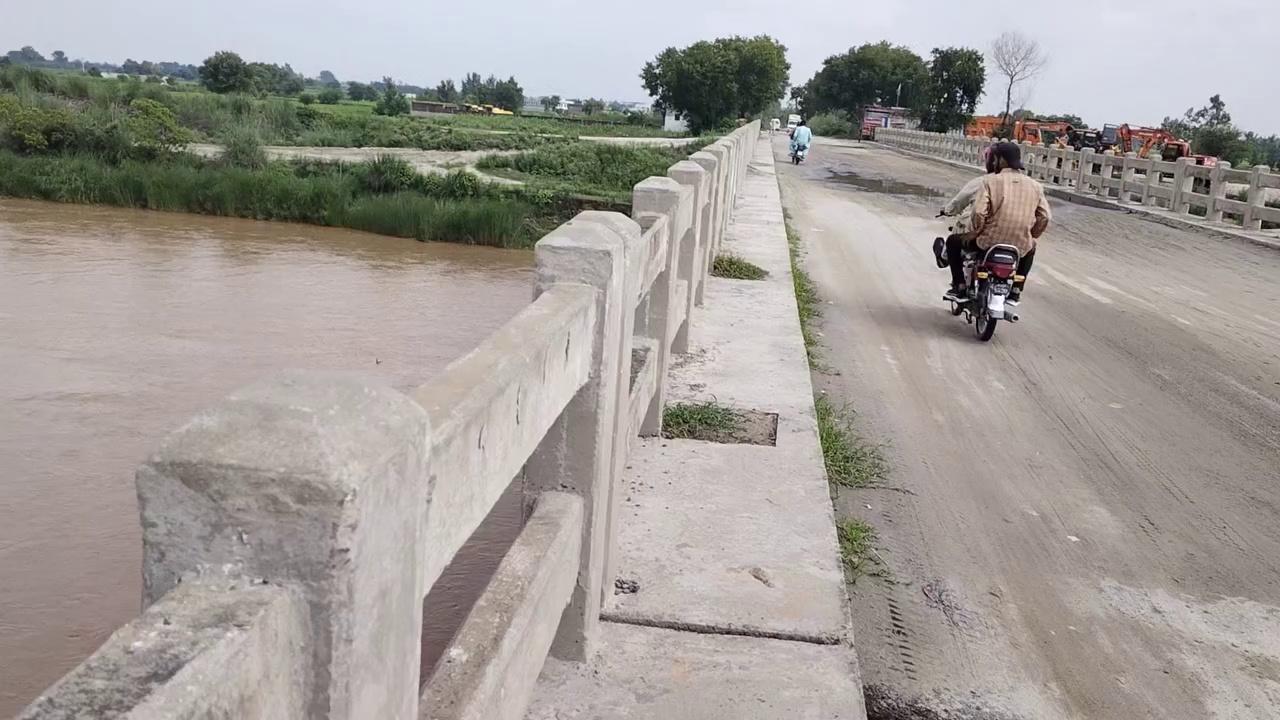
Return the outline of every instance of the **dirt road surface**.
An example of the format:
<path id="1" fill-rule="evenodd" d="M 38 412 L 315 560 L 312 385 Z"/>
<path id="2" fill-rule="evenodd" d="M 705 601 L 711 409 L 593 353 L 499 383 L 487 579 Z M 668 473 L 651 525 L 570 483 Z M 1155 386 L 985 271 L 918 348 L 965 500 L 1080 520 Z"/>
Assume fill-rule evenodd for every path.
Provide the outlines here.
<path id="1" fill-rule="evenodd" d="M 785 138 L 773 140 L 785 202 L 807 253 L 804 262 L 826 303 L 821 328 L 827 372 L 815 375 L 817 386 L 856 409 L 862 434 L 885 445 L 893 468 L 886 487 L 841 493 L 837 511 L 872 523 L 892 580 L 863 577 L 851 588 L 857 645 L 866 681 L 964 718 L 1238 720 L 1280 718 L 1280 252 L 1165 227 L 1117 212 L 1053 202 L 1054 223 L 1042 244 L 1017 325 L 1000 325 L 991 344 L 980 344 L 962 319 L 951 317 L 940 300 L 948 275 L 934 267 L 929 241 L 946 230 L 932 214 L 971 174 L 874 146 L 818 140 L 804 166 L 786 164 Z"/>

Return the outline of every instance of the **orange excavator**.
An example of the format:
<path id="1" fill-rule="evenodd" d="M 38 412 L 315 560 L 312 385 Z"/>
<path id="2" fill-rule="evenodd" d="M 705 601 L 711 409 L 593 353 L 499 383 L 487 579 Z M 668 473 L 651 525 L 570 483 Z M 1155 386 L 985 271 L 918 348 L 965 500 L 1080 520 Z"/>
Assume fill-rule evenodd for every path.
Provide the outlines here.
<path id="1" fill-rule="evenodd" d="M 1013 123 L 1012 134 L 1014 140 L 1018 142 L 1031 142 L 1035 144 L 1050 144 L 1059 136 L 1069 135 L 1073 129 L 1069 123 L 1031 120 L 1020 120 Z M 993 138 L 1008 126 L 1003 116 L 975 116 L 966 127 L 966 136 L 970 137 Z"/>
<path id="2" fill-rule="evenodd" d="M 1200 165 L 1212 165 L 1216 158 L 1192 155 L 1189 141 L 1181 139 L 1164 129 L 1144 127 L 1132 127 L 1127 124 L 1117 125 L 1105 125 L 1102 134 L 1102 150 L 1111 149 L 1118 154 L 1136 152 L 1140 158 L 1146 158 L 1157 149 L 1163 161 L 1172 162 L 1182 157 L 1194 158 Z"/>

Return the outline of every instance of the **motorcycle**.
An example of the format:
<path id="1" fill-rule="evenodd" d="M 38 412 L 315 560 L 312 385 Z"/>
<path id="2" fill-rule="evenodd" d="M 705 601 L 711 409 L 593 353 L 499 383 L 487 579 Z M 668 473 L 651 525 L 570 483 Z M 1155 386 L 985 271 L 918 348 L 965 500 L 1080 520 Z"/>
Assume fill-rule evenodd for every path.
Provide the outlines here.
<path id="1" fill-rule="evenodd" d="M 791 158 L 794 164 L 798 165 L 804 161 L 807 155 L 809 149 L 808 145 L 797 145 L 793 143 L 791 149 Z"/>
<path id="2" fill-rule="evenodd" d="M 983 342 L 991 341 L 999 321 L 1017 322 L 1019 317 L 1008 296 L 1015 283 L 1024 279 L 1016 273 L 1021 253 L 1012 245 L 999 244 L 984 250 L 965 250 L 962 269 L 966 283 L 964 301 L 960 302 L 946 295 L 943 300 L 948 302 L 952 316 L 964 316 L 967 323 L 972 324 L 978 339 Z"/>

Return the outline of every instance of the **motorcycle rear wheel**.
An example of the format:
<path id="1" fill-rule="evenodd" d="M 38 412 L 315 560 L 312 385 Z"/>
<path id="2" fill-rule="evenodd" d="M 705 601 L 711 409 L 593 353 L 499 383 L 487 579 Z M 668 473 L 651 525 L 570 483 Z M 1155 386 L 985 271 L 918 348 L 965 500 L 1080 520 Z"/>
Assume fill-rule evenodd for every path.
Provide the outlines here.
<path id="1" fill-rule="evenodd" d="M 975 333 L 979 341 L 984 342 L 990 341 L 994 334 L 998 320 L 990 317 L 986 312 L 976 314 L 974 325 Z"/>

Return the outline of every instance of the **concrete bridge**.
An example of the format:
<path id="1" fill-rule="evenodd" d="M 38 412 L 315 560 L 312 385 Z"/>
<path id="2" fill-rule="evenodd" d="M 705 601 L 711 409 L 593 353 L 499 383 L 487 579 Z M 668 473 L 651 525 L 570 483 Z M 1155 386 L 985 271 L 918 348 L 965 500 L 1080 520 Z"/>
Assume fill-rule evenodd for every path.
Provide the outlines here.
<path id="1" fill-rule="evenodd" d="M 862 719 L 867 716 L 1044 719 L 1163 717 L 1273 718 L 1280 710 L 1280 645 L 1276 467 L 1280 465 L 1280 306 L 1272 173 L 1026 147 L 1029 169 L 1059 201 L 1024 303 L 1024 321 L 983 346 L 937 302 L 946 279 L 928 256 L 938 205 L 975 173 L 980 141 L 882 129 L 879 145 L 819 140 L 806 165 L 784 166 L 785 138 L 768 143 L 753 123 L 634 189 L 634 217 L 585 212 L 537 244 L 534 302 L 473 352 L 407 395 L 350 375 L 294 373 L 243 389 L 175 431 L 136 474 L 144 538 L 145 612 L 31 705 L 19 718 L 189 718 Z M 853 403 L 871 440 L 888 442 L 890 483 L 835 493 L 834 515 L 818 442 L 811 381 L 797 316 L 781 208 L 787 205 L 824 304 L 819 391 Z M 522 532 L 431 676 L 421 681 L 422 597 L 515 477 L 527 508 Z M 663 411 L 672 401 L 714 400 L 776 420 L 771 447 L 661 439 Z M 863 519 L 881 533 L 875 551 L 892 580 L 863 579 L 845 589 L 832 520 Z M 709 263 L 726 248 L 770 272 L 759 282 L 708 278 Z"/>
<path id="2" fill-rule="evenodd" d="M 469 354 L 407 395 L 355 375 L 292 373 L 244 388 L 176 430 L 136 473 L 144 547 L 144 612 L 20 714 L 23 720 L 63 718 L 434 718 L 613 717 L 623 706 L 643 717 L 670 717 L 692 707 L 716 708 L 697 717 L 786 717 L 799 706 L 840 708 L 812 717 L 860 717 L 861 692 L 847 640 L 843 586 L 813 418 L 812 398 L 791 288 L 780 202 L 769 149 L 753 122 L 634 188 L 633 217 L 586 211 L 537 243 L 533 303 Z M 527 515 L 524 528 L 431 677 L 419 682 L 423 597 L 514 478 L 520 480 Z M 783 413 L 776 447 L 674 456 L 659 437 L 669 393 L 701 398 L 689 376 L 709 352 L 733 356 L 705 373 L 735 369 L 718 398 L 748 391 L 744 402 Z M 780 499 L 775 510 L 760 510 L 744 481 L 726 504 L 697 501 L 731 475 L 727 460 L 743 469 L 780 463 L 804 475 L 804 493 L 757 481 Z M 727 237 L 775 275 L 754 293 L 708 289 L 710 263 Z M 769 545 L 746 517 L 767 524 L 800 523 L 793 539 L 745 564 L 715 544 L 738 533 L 729 550 Z M 720 313 L 700 345 L 691 346 L 691 329 L 705 305 Z M 673 462 L 704 484 L 679 488 L 667 477 Z M 643 591 L 615 600 L 615 582 L 623 575 Z M 741 380 L 764 372 L 787 380 L 745 384 Z M 803 676 L 831 676 L 819 693 Z"/>

